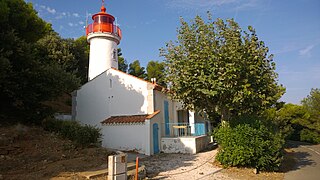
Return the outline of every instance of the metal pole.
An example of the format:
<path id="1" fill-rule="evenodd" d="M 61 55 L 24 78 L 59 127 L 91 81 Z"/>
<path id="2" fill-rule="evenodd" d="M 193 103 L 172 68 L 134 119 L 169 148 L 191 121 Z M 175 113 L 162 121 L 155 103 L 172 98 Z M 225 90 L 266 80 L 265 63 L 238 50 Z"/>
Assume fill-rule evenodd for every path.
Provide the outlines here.
<path id="1" fill-rule="evenodd" d="M 138 180 L 138 173 L 139 161 L 139 157 L 136 157 L 136 171 L 135 180 Z"/>

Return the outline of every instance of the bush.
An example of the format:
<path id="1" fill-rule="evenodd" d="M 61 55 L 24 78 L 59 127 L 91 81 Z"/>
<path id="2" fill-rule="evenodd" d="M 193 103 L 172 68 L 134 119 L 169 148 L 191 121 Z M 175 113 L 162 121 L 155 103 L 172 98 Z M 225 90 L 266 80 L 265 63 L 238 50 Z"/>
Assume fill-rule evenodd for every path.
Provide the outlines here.
<path id="1" fill-rule="evenodd" d="M 268 128 L 260 121 L 256 120 L 251 122 L 253 123 L 232 124 L 224 126 L 220 126 L 214 133 L 215 138 L 220 146 L 221 147 L 215 159 L 225 166 L 248 167 L 256 168 L 262 170 L 278 170 L 283 158 L 282 150 L 284 143 L 283 139 L 279 133 L 273 134 L 273 131 Z"/>
<path id="2" fill-rule="evenodd" d="M 96 127 L 88 125 L 82 125 L 80 124 L 76 121 L 66 121 L 58 120 L 51 118 L 46 119 L 42 122 L 44 129 L 48 131 L 57 133 L 58 134 L 64 138 L 66 138 L 74 142 L 77 146 L 86 147 L 87 147 L 94 144 L 100 143 L 100 141 L 102 134 L 100 133 L 100 129 Z"/>
<path id="3" fill-rule="evenodd" d="M 320 134 L 317 132 L 313 130 L 306 129 L 302 129 L 304 130 L 301 130 L 300 135 L 300 140 L 303 141 L 317 144 L 320 143 Z"/>

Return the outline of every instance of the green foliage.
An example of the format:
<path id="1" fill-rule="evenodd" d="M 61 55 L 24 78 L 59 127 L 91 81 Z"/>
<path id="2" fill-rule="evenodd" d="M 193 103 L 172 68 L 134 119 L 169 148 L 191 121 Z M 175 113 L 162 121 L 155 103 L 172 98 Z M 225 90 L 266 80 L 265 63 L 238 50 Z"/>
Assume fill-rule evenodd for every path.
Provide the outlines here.
<path id="1" fill-rule="evenodd" d="M 301 129 L 300 136 L 300 140 L 305 142 L 316 143 L 316 144 L 320 143 L 320 133 L 319 133 L 316 131 L 307 129 L 303 129 L 302 131 Z"/>
<path id="2" fill-rule="evenodd" d="M 309 96 L 302 100 L 302 105 L 286 104 L 280 109 L 272 108 L 265 111 L 264 116 L 268 118 L 271 121 L 275 123 L 283 136 L 287 139 L 300 141 L 304 141 L 314 143 L 320 143 L 319 139 L 320 135 L 320 89 L 312 89 Z"/>
<path id="3" fill-rule="evenodd" d="M 82 36 L 75 40 L 74 39 L 73 45 L 71 51 L 74 56 L 75 63 L 71 63 L 71 69 L 74 73 L 75 71 L 78 78 L 79 77 L 81 80 L 81 84 L 83 84 L 87 82 L 88 81 L 88 77 L 89 57 L 89 44 L 88 44 L 86 36 Z"/>
<path id="4" fill-rule="evenodd" d="M 43 118 L 51 114 L 53 112 L 41 103 L 53 99 L 65 92 L 70 92 L 79 86 L 79 79 L 75 77 L 73 73 L 67 70 L 61 63 L 64 57 L 70 57 L 67 46 L 60 44 L 60 39 L 53 36 L 53 31 L 51 26 L 38 17 L 36 11 L 34 11 L 31 3 L 27 4 L 22 0 L 2 0 L 0 11 L 4 13 L 0 20 L 0 53 L 0 62 L 1 66 L 0 71 L 1 76 L 0 79 L 0 97 L 1 107 L 0 114 L 7 119 L 18 119 L 27 123 L 40 123 Z M 62 55 L 53 51 L 54 48 L 61 50 Z M 58 49 L 59 44 L 63 47 Z"/>
<path id="5" fill-rule="evenodd" d="M 307 110 L 310 114 L 310 118 L 309 121 L 307 121 L 301 122 L 301 125 L 317 131 L 320 132 L 320 89 L 316 88 L 315 89 L 311 89 L 310 95 L 309 95 L 301 101 L 303 107 L 307 109 Z"/>
<path id="6" fill-rule="evenodd" d="M 177 99 L 182 101 L 188 109 L 193 109 L 204 110 L 208 113 L 218 110 L 223 119 L 227 120 L 236 115 L 262 111 L 275 104 L 284 92 L 284 88 L 277 83 L 277 74 L 275 71 L 275 64 L 273 61 L 273 55 L 268 55 L 269 48 L 265 46 L 263 41 L 259 40 L 254 29 L 250 25 L 247 32 L 242 30 L 238 24 L 232 19 L 225 21 L 218 19 L 213 23 L 210 13 L 208 16 L 209 22 L 206 23 L 202 18 L 198 16 L 189 24 L 181 18 L 181 26 L 178 30 L 178 37 L 175 43 L 171 42 L 167 43 L 165 48 L 161 48 L 161 56 L 165 56 L 166 68 L 166 81 L 171 83 L 171 90 L 173 98 Z"/>
<path id="7" fill-rule="evenodd" d="M 153 61 L 149 61 L 147 65 L 147 78 L 150 82 L 151 78 L 156 78 L 156 80 L 157 84 L 162 85 L 160 86 L 166 87 L 166 84 L 164 79 L 165 77 L 164 70 L 165 72 L 165 66 L 164 62 Z"/>
<path id="8" fill-rule="evenodd" d="M 43 20 L 39 18 L 31 3 L 26 3 L 22 0 L 1 0 L 1 4 L 0 8 L 1 16 L 0 20 L 1 26 L 1 32 L 8 32 L 13 30 L 15 34 L 23 40 L 27 42 L 35 42 L 42 37 L 47 32 L 48 28 Z"/>
<path id="9" fill-rule="evenodd" d="M 310 116 L 307 110 L 302 106 L 291 104 L 285 104 L 281 109 L 277 110 L 273 109 L 269 109 L 268 112 L 273 111 L 273 114 L 271 118 L 270 114 L 268 115 L 270 120 L 271 120 L 276 124 L 283 136 L 287 139 L 295 140 L 299 140 L 300 139 L 299 135 L 301 130 L 303 129 L 303 126 L 300 124 L 311 117 Z"/>
<path id="10" fill-rule="evenodd" d="M 122 56 L 121 48 L 118 48 L 118 69 L 123 72 L 127 73 L 128 69 L 128 64 L 126 60 Z"/>
<path id="11" fill-rule="evenodd" d="M 77 146 L 86 147 L 100 143 L 101 138 L 102 134 L 100 133 L 100 129 L 93 126 L 87 125 L 81 126 L 78 122 L 74 121 L 66 121 L 58 120 L 50 118 L 45 119 L 42 124 L 45 130 L 52 132 L 54 132 L 58 134 L 64 138 L 66 138 L 74 142 Z"/>
<path id="12" fill-rule="evenodd" d="M 214 136 L 220 146 L 220 149 L 216 157 L 219 162 L 225 166 L 250 167 L 257 168 L 261 170 L 278 170 L 283 158 L 282 151 L 284 141 L 280 134 L 273 131 L 268 127 L 260 120 L 249 120 L 245 121 L 251 123 L 245 123 L 238 119 L 238 123 L 222 126 L 215 130 Z"/>
<path id="13" fill-rule="evenodd" d="M 140 66 L 140 64 L 139 60 L 136 60 L 131 63 L 129 65 L 128 73 L 134 76 L 144 79 L 146 78 L 145 68 Z"/>

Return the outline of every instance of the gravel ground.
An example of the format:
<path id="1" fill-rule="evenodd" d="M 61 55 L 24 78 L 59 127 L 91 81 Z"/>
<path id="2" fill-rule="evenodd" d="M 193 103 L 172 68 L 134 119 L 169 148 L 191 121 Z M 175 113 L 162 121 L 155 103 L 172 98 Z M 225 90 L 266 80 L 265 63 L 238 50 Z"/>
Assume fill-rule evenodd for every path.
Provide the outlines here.
<path id="1" fill-rule="evenodd" d="M 143 159 L 142 162 L 146 167 L 147 172 L 147 176 L 153 179 L 171 179 L 178 180 L 183 179 L 194 180 L 199 179 L 204 180 L 208 179 L 212 180 L 216 179 L 223 180 L 227 180 L 232 179 L 227 176 L 220 173 L 222 169 L 213 165 L 212 163 L 217 152 L 217 150 L 215 149 L 193 155 L 191 154 L 160 154 Z"/>

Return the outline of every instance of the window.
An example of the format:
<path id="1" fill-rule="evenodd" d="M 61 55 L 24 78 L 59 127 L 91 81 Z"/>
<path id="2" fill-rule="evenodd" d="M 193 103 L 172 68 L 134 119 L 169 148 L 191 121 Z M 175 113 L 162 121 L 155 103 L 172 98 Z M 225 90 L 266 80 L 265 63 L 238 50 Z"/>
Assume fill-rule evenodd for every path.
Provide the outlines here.
<path id="1" fill-rule="evenodd" d="M 117 61 L 117 50 L 115 48 L 112 53 L 112 59 L 115 61 Z"/>
<path id="2" fill-rule="evenodd" d="M 112 79 L 109 79 L 109 87 L 112 88 Z"/>

